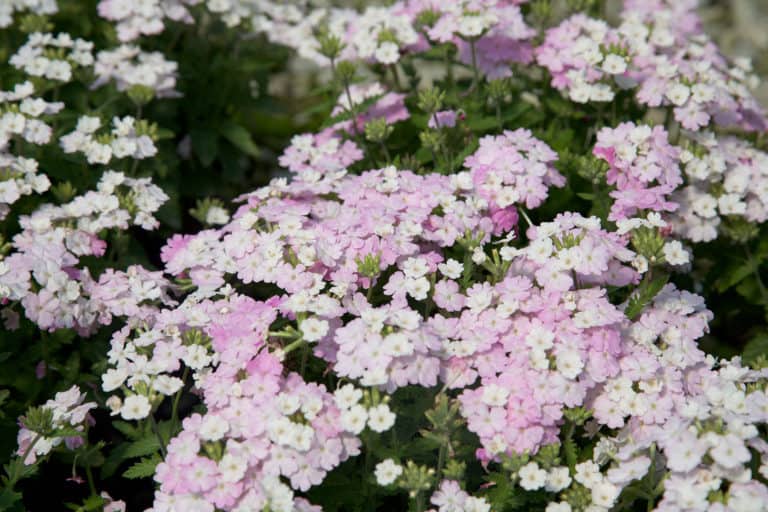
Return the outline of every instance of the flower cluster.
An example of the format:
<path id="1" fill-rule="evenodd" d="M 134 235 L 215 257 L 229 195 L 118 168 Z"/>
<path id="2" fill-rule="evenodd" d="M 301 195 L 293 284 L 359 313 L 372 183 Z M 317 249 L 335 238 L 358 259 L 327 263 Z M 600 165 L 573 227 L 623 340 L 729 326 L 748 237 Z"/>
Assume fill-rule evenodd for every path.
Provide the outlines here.
<path id="1" fill-rule="evenodd" d="M 126 116 L 122 118 L 115 117 L 112 121 L 113 128 L 109 134 L 96 134 L 101 126 L 101 118 L 83 115 L 78 121 L 75 131 L 61 137 L 60 144 L 65 153 L 71 153 L 80 152 L 84 153 L 89 164 L 107 164 L 114 158 L 128 158 L 139 160 L 154 156 L 158 152 L 151 137 L 145 132 L 149 132 L 147 124 L 142 122 L 137 126 L 136 120 L 131 116 Z"/>
<path id="2" fill-rule="evenodd" d="M 688 150 L 682 152 L 681 159 L 687 184 L 676 193 L 675 200 L 681 206 L 672 219 L 674 230 L 685 238 L 695 242 L 707 242 L 716 238 L 722 219 L 742 218 L 755 223 L 762 223 L 768 220 L 768 156 L 744 140 L 729 136 L 719 137 L 711 133 L 690 134 L 690 142 Z"/>
<path id="3" fill-rule="evenodd" d="M 13 66 L 24 71 L 28 75 L 34 77 L 43 77 L 49 80 L 61 82 L 68 82 L 72 79 L 73 67 L 90 67 L 94 61 L 92 52 L 94 43 L 79 39 L 73 39 L 69 34 L 63 33 L 56 35 L 36 32 L 30 35 L 26 43 L 10 58 L 9 63 Z"/>
<path id="4" fill-rule="evenodd" d="M 308 134 L 304 134 L 293 137 L 290 145 L 279 159 L 279 163 L 293 174 L 294 180 L 306 183 L 313 191 L 317 192 L 325 181 L 335 181 L 345 174 L 349 166 L 362 159 L 363 153 L 354 142 L 348 140 L 343 141 L 336 137 Z"/>
<path id="5" fill-rule="evenodd" d="M 765 115 L 751 92 L 758 82 L 747 61 L 740 59 L 731 64 L 719 51 L 712 41 L 700 31 L 698 18 L 692 11 L 690 2 L 680 2 L 681 16 L 676 16 L 671 8 L 663 9 L 660 14 L 653 14 L 653 3 L 631 2 L 622 13 L 622 24 L 616 30 L 603 21 L 590 18 L 582 14 L 575 15 L 549 31 L 543 44 L 536 49 L 538 63 L 551 73 L 553 87 L 566 91 L 572 100 L 579 103 L 613 101 L 617 89 L 636 88 L 636 99 L 639 104 L 651 107 L 667 106 L 673 109 L 675 119 L 688 130 L 698 130 L 712 123 L 723 126 L 737 126 L 749 130 L 760 131 L 766 128 Z"/>
<path id="6" fill-rule="evenodd" d="M 651 462 L 670 471 L 658 510 L 708 510 L 710 494 L 724 489 L 723 503 L 733 510 L 759 510 L 768 495 L 768 487 L 752 478 L 750 463 L 760 468 L 760 457 L 767 452 L 765 442 L 759 439 L 757 426 L 768 422 L 768 396 L 765 391 L 766 373 L 743 368 L 738 359 L 717 362 L 697 347 L 696 340 L 706 332 L 711 313 L 705 309 L 702 298 L 669 286 L 665 288 L 629 330 L 629 348 L 619 362 L 620 372 L 604 384 L 592 401 L 595 420 L 599 425 L 618 430 L 615 436 L 603 438 L 591 464 L 592 477 L 577 481 L 588 487 L 606 479 L 614 488 L 611 493 L 615 498 L 621 488 L 644 475 Z M 604 475 L 600 473 L 600 465 L 606 466 Z"/>
<path id="7" fill-rule="evenodd" d="M 168 197 L 147 178 L 133 179 L 116 172 L 106 172 L 102 177 L 97 191 L 90 191 L 61 206 L 45 204 L 30 215 L 20 217 L 20 224 L 23 231 L 14 237 L 12 246 L 16 250 L 0 263 L 0 296 L 13 302 L 4 309 L 4 315 L 14 318 L 13 305 L 20 303 L 27 317 L 43 329 L 76 328 L 83 334 L 88 333 L 96 322 L 108 322 L 112 319 L 105 303 L 90 300 L 88 292 L 94 293 L 95 284 L 87 268 L 79 269 L 77 265 L 81 256 L 102 256 L 106 249 L 106 243 L 98 236 L 103 229 L 126 229 L 132 224 L 148 229 L 156 228 L 159 222 L 152 216 Z M 157 287 L 159 278 L 145 271 L 135 271 L 126 275 L 133 293 L 126 298 L 137 303 L 158 298 L 164 294 L 143 294 Z M 120 295 L 118 287 L 104 292 L 103 296 L 116 299 Z M 109 273 L 102 276 L 104 286 L 110 287 L 113 283 Z"/>
<path id="8" fill-rule="evenodd" d="M 560 90 L 565 90 L 572 101 L 579 103 L 613 101 L 614 95 L 613 83 L 621 87 L 632 85 L 631 80 L 626 80 L 629 56 L 618 35 L 605 21 L 593 19 L 583 14 L 577 14 L 564 21 L 558 26 L 547 31 L 546 38 L 543 44 L 536 48 L 536 57 L 538 64 L 545 67 L 552 76 L 552 86 Z"/>
<path id="9" fill-rule="evenodd" d="M 41 98 L 34 97 L 35 89 L 31 82 L 27 81 L 16 85 L 11 91 L 0 91 L 0 152 L 5 153 L 9 151 L 9 145 L 14 138 L 19 138 L 31 144 L 40 145 L 48 143 L 51 138 L 52 128 L 38 117 L 59 113 L 64 106 L 62 102 L 48 102 Z M 20 151 L 17 146 L 14 151 Z"/>
<path id="10" fill-rule="evenodd" d="M 472 181 L 479 195 L 488 201 L 493 208 L 504 209 L 517 204 L 524 204 L 526 208 L 534 208 L 540 206 L 547 197 L 547 189 L 551 186 L 561 187 L 565 185 L 565 179 L 551 164 L 557 160 L 557 155 L 548 145 L 533 137 L 530 131 L 525 129 L 519 129 L 514 131 L 505 131 L 502 135 L 482 137 L 479 141 L 479 149 L 465 160 L 464 164 L 470 171 Z"/>
<path id="11" fill-rule="evenodd" d="M 83 444 L 81 433 L 85 432 L 86 424 L 93 419 L 89 415 L 89 411 L 96 408 L 97 404 L 93 402 L 85 402 L 85 394 L 76 386 L 72 386 L 69 390 L 57 393 L 55 397 L 36 409 L 21 421 L 21 428 L 18 434 L 18 454 L 24 457 L 23 464 L 34 464 L 38 457 L 44 456 L 64 442 L 68 448 L 72 449 Z"/>
<path id="12" fill-rule="evenodd" d="M 148 90 L 155 96 L 160 98 L 180 96 L 176 89 L 177 63 L 166 59 L 161 52 L 143 52 L 138 46 L 124 44 L 113 50 L 106 50 L 98 52 L 94 66 L 94 72 L 97 78 L 92 87 L 98 87 L 114 80 L 118 90 L 130 93 L 140 87 Z"/>
<path id="13" fill-rule="evenodd" d="M 200 0 L 146 0 L 139 2 L 127 2 L 119 0 L 101 0 L 98 5 L 98 12 L 100 16 L 115 23 L 119 40 L 124 42 L 133 40 L 143 35 L 154 35 L 162 32 L 164 28 L 164 18 L 191 24 L 193 20 L 186 6 L 196 4 Z"/>
<path id="14" fill-rule="evenodd" d="M 55 14 L 58 10 L 57 0 L 5 0 L 0 6 L 0 28 L 7 28 L 13 24 L 15 14 L 30 11 L 35 14 L 40 15 L 50 15 Z"/>
<path id="15" fill-rule="evenodd" d="M 610 165 L 606 178 L 608 184 L 617 188 L 609 194 L 614 200 L 609 218 L 615 221 L 635 216 L 640 211 L 647 210 L 659 212 L 672 212 L 679 206 L 669 197 L 683 182 L 682 174 L 679 166 L 680 150 L 669 144 L 667 131 L 661 126 L 649 127 L 628 122 L 620 124 L 615 128 L 603 128 L 598 132 L 594 152 L 596 156 L 606 161 Z"/>
<path id="16" fill-rule="evenodd" d="M 515 63 L 529 64 L 533 58 L 533 51 L 531 41 L 536 31 L 526 24 L 518 2 L 509 2 L 496 0 L 464 1 L 445 3 L 423 0 L 415 0 L 407 3 L 415 14 L 415 21 L 426 12 L 437 18 L 427 31 L 430 40 L 439 43 L 451 42 L 456 45 L 461 61 L 468 65 L 475 66 L 490 79 L 511 75 L 510 64 Z"/>

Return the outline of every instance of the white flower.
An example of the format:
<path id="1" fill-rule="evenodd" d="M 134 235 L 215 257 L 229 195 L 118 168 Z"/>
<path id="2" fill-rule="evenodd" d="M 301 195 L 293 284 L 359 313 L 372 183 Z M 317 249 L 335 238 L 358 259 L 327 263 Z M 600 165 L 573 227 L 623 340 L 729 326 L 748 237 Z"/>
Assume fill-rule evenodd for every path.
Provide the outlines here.
<path id="1" fill-rule="evenodd" d="M 400 55 L 398 45 L 390 41 L 386 41 L 377 48 L 374 54 L 376 60 L 383 64 L 395 64 L 399 59 Z"/>
<path id="2" fill-rule="evenodd" d="M 327 333 L 329 329 L 328 321 L 311 317 L 302 321 L 300 326 L 304 340 L 311 343 L 316 342 L 323 338 Z"/>
<path id="3" fill-rule="evenodd" d="M 222 225 L 227 223 L 230 218 L 227 210 L 222 207 L 214 205 L 210 207 L 206 213 L 206 223 L 212 225 Z"/>
<path id="4" fill-rule="evenodd" d="M 524 489 L 531 491 L 539 489 L 545 485 L 547 478 L 547 472 L 539 467 L 536 462 L 530 462 L 519 470 L 518 475 L 520 479 L 519 485 Z"/>
<path id="5" fill-rule="evenodd" d="M 225 482 L 236 482 L 242 479 L 248 467 L 246 460 L 243 458 L 227 453 L 222 458 L 219 462 L 218 466 L 221 478 Z"/>
<path id="6" fill-rule="evenodd" d="M 473 250 L 472 257 L 471 255 L 472 260 L 475 264 L 480 265 L 486 261 L 487 257 L 482 247 L 477 247 Z"/>
<path id="7" fill-rule="evenodd" d="M 616 486 L 606 481 L 602 481 L 593 486 L 591 490 L 592 492 L 592 498 L 593 504 L 604 507 L 609 508 L 613 506 L 620 493 L 620 489 Z"/>
<path id="8" fill-rule="evenodd" d="M 726 468 L 734 468 L 749 461 L 751 457 L 749 450 L 745 447 L 744 442 L 733 434 L 729 433 L 718 437 L 715 446 L 711 448 L 709 452 L 713 459 L 720 465 Z"/>
<path id="9" fill-rule="evenodd" d="M 624 73 L 627 68 L 627 64 L 625 58 L 619 55 L 613 54 L 608 54 L 605 58 L 602 64 L 602 68 L 605 72 L 613 75 L 620 74 Z"/>
<path id="10" fill-rule="evenodd" d="M 386 486 L 392 484 L 403 472 L 403 468 L 392 459 L 386 459 L 376 465 L 374 472 L 377 483 L 382 486 Z"/>
<path id="11" fill-rule="evenodd" d="M 490 406 L 505 406 L 509 395 L 509 391 L 495 384 L 490 384 L 483 387 L 482 402 Z"/>
<path id="12" fill-rule="evenodd" d="M 120 411 L 121 417 L 126 420 L 135 420 L 142 419 L 148 416 L 151 410 L 151 405 L 149 401 L 145 396 L 139 395 L 131 395 L 126 398 Z"/>
<path id="13" fill-rule="evenodd" d="M 110 410 L 110 415 L 114 416 L 120 413 L 122 406 L 122 401 L 120 397 L 115 395 L 111 395 L 106 401 L 106 405 Z"/>
<path id="14" fill-rule="evenodd" d="M 426 299 L 431 286 L 428 279 L 425 276 L 417 279 L 405 279 L 405 288 L 409 295 L 410 295 L 417 300 L 422 300 Z"/>
<path id="15" fill-rule="evenodd" d="M 558 492 L 570 486 L 572 480 L 569 471 L 569 467 L 560 466 L 551 468 L 547 476 L 545 487 L 548 492 Z"/>
<path id="16" fill-rule="evenodd" d="M 364 407 L 356 404 L 351 407 L 347 410 L 342 412 L 340 420 L 341 420 L 341 425 L 343 429 L 354 434 L 359 434 L 365 427 L 366 422 L 368 418 L 368 413 Z"/>
<path id="17" fill-rule="evenodd" d="M 438 268 L 442 274 L 446 277 L 450 279 L 456 279 L 460 277 L 463 271 L 463 264 L 453 259 L 449 259 L 444 263 L 438 264 Z"/>
<path id="18" fill-rule="evenodd" d="M 675 83 L 669 86 L 665 92 L 666 96 L 674 105 L 678 106 L 682 106 L 688 99 L 690 95 L 690 89 L 682 83 Z"/>
<path id="19" fill-rule="evenodd" d="M 546 506 L 545 512 L 572 512 L 572 508 L 568 502 L 551 502 Z"/>
<path id="20" fill-rule="evenodd" d="M 175 393 L 183 386 L 183 382 L 181 379 L 167 375 L 158 375 L 152 383 L 152 387 L 160 393 L 167 396 L 173 395 Z"/>
<path id="21" fill-rule="evenodd" d="M 490 504 L 483 498 L 469 496 L 464 503 L 463 510 L 465 512 L 490 512 Z"/>
<path id="22" fill-rule="evenodd" d="M 351 384 L 346 384 L 334 392 L 334 399 L 337 406 L 341 409 L 348 409 L 357 404 L 362 399 L 363 393 L 360 389 L 356 388 Z"/>
<path id="23" fill-rule="evenodd" d="M 574 350 L 563 350 L 558 352 L 556 358 L 557 369 L 563 376 L 569 379 L 574 379 L 580 374 L 584 366 L 584 364 L 578 352 Z"/>
<path id="24" fill-rule="evenodd" d="M 229 429 L 229 423 L 222 417 L 217 415 L 207 414 L 203 419 L 199 429 L 200 438 L 207 441 L 217 441 L 223 438 L 225 434 Z"/>
<path id="25" fill-rule="evenodd" d="M 392 413 L 388 405 L 384 404 L 381 404 L 368 410 L 368 425 L 371 430 L 381 433 L 387 430 L 393 426 L 396 418 L 396 414 Z"/>
<path id="26" fill-rule="evenodd" d="M 124 368 L 109 369 L 106 373 L 102 375 L 102 389 L 106 392 L 112 391 L 120 387 L 126 379 L 128 375 L 127 369 L 123 367 Z"/>
<path id="27" fill-rule="evenodd" d="M 663 249 L 664 256 L 667 263 L 673 266 L 685 265 L 690 262 L 690 257 L 688 253 L 684 248 L 681 242 L 677 240 L 672 240 L 664 244 Z"/>

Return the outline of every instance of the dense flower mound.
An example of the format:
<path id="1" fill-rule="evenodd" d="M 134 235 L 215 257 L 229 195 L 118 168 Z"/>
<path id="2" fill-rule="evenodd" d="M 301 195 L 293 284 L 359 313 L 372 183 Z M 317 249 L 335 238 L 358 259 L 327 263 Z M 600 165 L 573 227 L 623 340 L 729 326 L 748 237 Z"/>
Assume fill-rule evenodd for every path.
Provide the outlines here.
<path id="1" fill-rule="evenodd" d="M 623 123 L 614 128 L 604 128 L 598 131 L 594 154 L 605 161 L 610 165 L 606 178 L 607 184 L 617 187 L 610 195 L 614 200 L 609 218 L 614 221 L 635 216 L 638 211 L 647 210 L 659 212 L 669 212 L 677 209 L 678 205 L 669 197 L 683 182 L 680 166 L 680 150 L 669 144 L 667 131 L 661 126 L 650 127 L 643 125 L 638 126 L 633 123 Z"/>
<path id="2" fill-rule="evenodd" d="M 681 205 L 673 220 L 673 226 L 681 236 L 694 242 L 704 242 L 716 239 L 721 220 L 738 218 L 755 223 L 764 223 L 768 218 L 768 154 L 754 148 L 749 142 L 730 136 L 717 136 L 712 133 L 691 134 L 688 149 L 682 154 L 687 185 L 676 192 L 676 201 Z"/>
<path id="3" fill-rule="evenodd" d="M 87 268 L 78 268 L 78 261 L 85 256 L 102 256 L 106 249 L 106 244 L 99 236 L 101 231 L 115 228 L 126 229 L 131 225 L 153 230 L 159 222 L 152 216 L 168 197 L 147 178 L 134 179 L 117 172 L 108 172 L 103 175 L 97 191 L 91 191 L 62 206 L 44 205 L 29 216 L 23 216 L 20 220 L 23 231 L 13 238 L 14 252 L 0 262 L 0 287 L 3 297 L 13 302 L 3 310 L 10 327 L 18 323 L 18 317 L 14 307 L 17 302 L 21 304 L 27 318 L 38 324 L 42 329 L 75 328 L 84 333 L 91 331 L 98 322 L 107 323 L 111 321 L 110 302 L 122 296 L 121 310 L 137 313 L 145 301 L 151 302 L 165 297 L 165 282 L 161 276 L 138 267 L 127 274 L 121 271 L 103 275 L 99 280 L 110 290 L 99 291 Z M 90 300 L 89 295 L 96 295 L 109 300 L 103 302 Z M 127 280 L 126 287 L 118 286 L 115 279 Z"/>
<path id="4" fill-rule="evenodd" d="M 312 0 L 109 0 L 61 5 L 52 0 L 0 0 L 2 72 L 9 77 L 0 96 L 0 313 L 14 351 L 38 341 L 26 354 L 0 353 L 7 389 L 0 389 L 0 417 L 18 421 L 18 447 L 0 476 L 0 507 L 32 508 L 17 491 L 39 463 L 64 451 L 74 487 L 88 480 L 88 498 L 70 508 L 122 512 L 138 503 L 151 512 L 410 510 L 417 512 L 486 512 L 516 509 L 549 512 L 601 512 L 634 510 L 739 512 L 764 510 L 768 501 L 768 365 L 765 327 L 758 321 L 768 309 L 764 272 L 768 190 L 765 113 L 750 92 L 757 82 L 748 61 L 727 59 L 703 30 L 696 0 L 625 0 L 615 23 L 595 18 L 604 1 L 408 0 L 355 8 L 321 7 Z M 721 337 L 744 319 L 744 332 L 733 337 L 744 355 L 727 360 L 705 353 L 734 353 Z M 144 480 L 147 498 L 121 496 L 120 478 Z M 54 398 L 22 412 L 43 393 Z"/>
<path id="5" fill-rule="evenodd" d="M 538 207 L 546 199 L 548 187 L 553 186 L 561 187 L 565 185 L 565 179 L 551 164 L 557 159 L 557 155 L 549 146 L 533 137 L 529 130 L 520 129 L 515 131 L 507 131 L 498 136 L 481 137 L 479 149 L 465 160 L 464 164 L 470 171 L 473 183 L 478 190 L 480 196 L 487 200 L 493 208 L 504 209 L 515 204 L 523 204 L 528 208 Z"/>
<path id="6" fill-rule="evenodd" d="M 145 363 L 149 368 L 171 370 L 179 364 L 172 354 L 174 349 L 187 362 L 197 369 L 197 384 L 207 411 L 205 415 L 195 414 L 185 419 L 182 432 L 170 443 L 166 460 L 158 467 L 155 479 L 161 484 L 155 500 L 154 511 L 191 510 L 260 510 L 266 507 L 278 511 L 296 510 L 292 488 L 304 491 L 321 482 L 326 473 L 348 457 L 359 453 L 358 428 L 355 423 L 344 421 L 347 409 L 360 406 L 353 400 L 336 399 L 321 385 L 306 382 L 296 373 L 285 373 L 279 359 L 265 350 L 268 328 L 277 317 L 276 301 L 258 303 L 248 298 L 234 295 L 225 299 L 195 304 L 195 314 L 209 316 L 203 335 L 195 328 L 185 331 L 165 324 L 166 318 L 160 317 L 153 331 L 165 337 L 140 335 L 150 343 L 140 346 L 152 348 L 152 358 Z M 168 376 L 153 376 L 149 369 L 145 378 L 159 394 L 173 394 L 178 386 L 166 388 Z M 137 382 L 136 357 L 118 360 L 117 370 Z M 126 397 L 120 413 L 126 418 L 131 412 L 129 401 L 144 399 L 144 415 L 148 414 L 149 402 L 145 395 L 137 394 Z M 209 357 L 198 353 L 209 344 L 218 363 L 210 372 L 199 372 Z M 176 314 L 175 320 L 183 327 L 186 322 Z M 290 479 L 290 487 L 280 481 L 281 476 Z M 110 388 L 118 383 L 112 380 Z"/>
<path id="7" fill-rule="evenodd" d="M 749 91 L 758 84 L 748 62 L 737 60 L 732 64 L 720 53 L 716 45 L 698 29 L 699 23 L 692 9 L 696 3 L 682 2 L 676 9 L 683 11 L 677 15 L 669 8 L 661 10 L 661 14 L 654 14 L 652 3 L 630 2 L 622 13 L 622 24 L 617 28 L 610 27 L 606 22 L 577 14 L 547 32 L 545 42 L 536 49 L 538 62 L 552 74 L 552 86 L 566 92 L 572 100 L 579 103 L 612 101 L 619 89 L 635 89 L 637 103 L 651 107 L 671 107 L 676 120 L 688 130 L 698 130 L 711 125 L 738 127 L 748 130 L 761 131 L 767 127 L 764 111 Z"/>

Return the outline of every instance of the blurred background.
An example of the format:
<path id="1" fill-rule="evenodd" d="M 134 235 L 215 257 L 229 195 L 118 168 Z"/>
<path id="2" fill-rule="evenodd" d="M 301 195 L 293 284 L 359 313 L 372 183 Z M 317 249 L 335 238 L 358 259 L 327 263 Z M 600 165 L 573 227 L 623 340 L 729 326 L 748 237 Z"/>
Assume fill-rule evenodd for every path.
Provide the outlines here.
<path id="1" fill-rule="evenodd" d="M 768 0 L 703 0 L 701 13 L 706 29 L 717 41 L 726 55 L 733 57 L 750 57 L 758 74 L 764 78 L 756 93 L 764 106 L 768 107 Z"/>

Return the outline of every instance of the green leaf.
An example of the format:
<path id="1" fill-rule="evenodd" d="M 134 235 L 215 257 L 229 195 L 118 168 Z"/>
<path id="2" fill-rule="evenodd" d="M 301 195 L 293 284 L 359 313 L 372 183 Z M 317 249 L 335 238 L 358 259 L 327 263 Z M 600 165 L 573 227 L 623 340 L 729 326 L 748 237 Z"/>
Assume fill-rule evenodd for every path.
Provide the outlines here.
<path id="1" fill-rule="evenodd" d="M 126 448 L 124 454 L 124 458 L 132 458 L 150 455 L 160 450 L 160 444 L 156 436 L 150 436 L 129 444 Z"/>
<path id="2" fill-rule="evenodd" d="M 669 276 L 665 274 L 658 276 L 650 281 L 644 280 L 636 291 L 632 295 L 629 299 L 625 312 L 626 316 L 631 320 L 633 320 L 642 313 L 643 309 L 650 303 L 667 283 Z"/>
<path id="3" fill-rule="evenodd" d="M 228 122 L 219 128 L 219 133 L 236 147 L 244 153 L 254 157 L 258 156 L 260 152 L 259 149 L 254 142 L 249 131 L 244 127 L 233 122 Z"/>
<path id="4" fill-rule="evenodd" d="M 210 129 L 196 128 L 191 130 L 190 134 L 193 148 L 201 163 L 206 167 L 211 165 L 218 155 L 218 133 Z"/>
<path id="5" fill-rule="evenodd" d="M 120 432 L 130 439 L 135 440 L 140 439 L 142 435 L 140 431 L 133 425 L 127 422 L 118 420 L 112 422 L 113 427 Z"/>
<path id="6" fill-rule="evenodd" d="M 5 488 L 0 494 L 0 511 L 8 510 L 22 498 L 22 494 L 11 489 Z"/>
<path id="7" fill-rule="evenodd" d="M 748 341 L 743 350 L 742 356 L 745 362 L 748 363 L 752 362 L 762 355 L 768 355 L 768 333 L 763 332 L 759 334 Z"/>
<path id="8" fill-rule="evenodd" d="M 123 477 L 130 479 L 148 478 L 154 475 L 156 466 L 160 463 L 162 459 L 159 455 L 156 454 L 148 458 L 143 458 L 138 462 L 134 464 L 127 470 L 123 473 Z"/>

